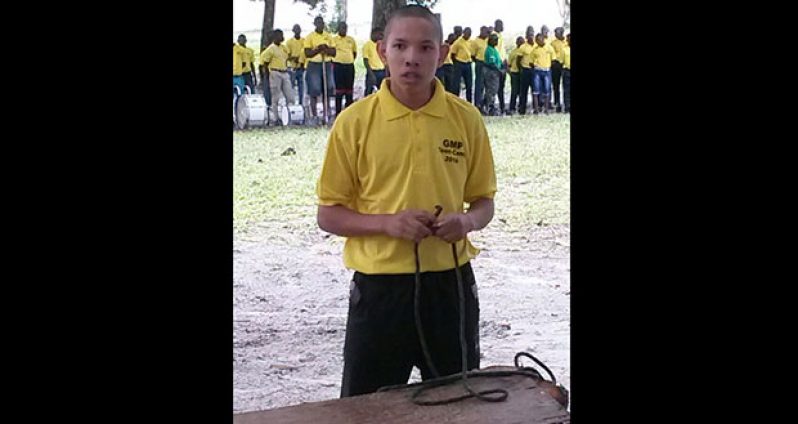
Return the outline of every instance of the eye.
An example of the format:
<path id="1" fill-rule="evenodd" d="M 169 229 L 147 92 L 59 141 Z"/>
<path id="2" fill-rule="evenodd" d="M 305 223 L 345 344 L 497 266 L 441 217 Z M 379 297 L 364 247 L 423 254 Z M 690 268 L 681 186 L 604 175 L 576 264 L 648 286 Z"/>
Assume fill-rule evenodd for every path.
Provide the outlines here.
<path id="1" fill-rule="evenodd" d="M 396 49 L 398 49 L 400 50 L 404 48 L 404 44 L 400 43 L 396 43 L 392 46 Z"/>

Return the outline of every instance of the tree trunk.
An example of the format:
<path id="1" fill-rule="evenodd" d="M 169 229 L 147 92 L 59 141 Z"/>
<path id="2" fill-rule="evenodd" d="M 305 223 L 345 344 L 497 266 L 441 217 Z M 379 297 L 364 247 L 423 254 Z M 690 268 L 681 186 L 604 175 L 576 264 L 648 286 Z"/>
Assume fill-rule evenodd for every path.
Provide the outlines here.
<path id="1" fill-rule="evenodd" d="M 273 30 L 275 11 L 275 0 L 264 0 L 265 8 L 262 28 L 261 39 L 261 51 L 270 44 L 271 40 L 269 40 L 268 34 Z"/>
<path id="2" fill-rule="evenodd" d="M 372 28 L 380 28 L 384 29 L 388 18 L 393 11 L 407 4 L 406 0 L 373 0 L 372 23 Z"/>

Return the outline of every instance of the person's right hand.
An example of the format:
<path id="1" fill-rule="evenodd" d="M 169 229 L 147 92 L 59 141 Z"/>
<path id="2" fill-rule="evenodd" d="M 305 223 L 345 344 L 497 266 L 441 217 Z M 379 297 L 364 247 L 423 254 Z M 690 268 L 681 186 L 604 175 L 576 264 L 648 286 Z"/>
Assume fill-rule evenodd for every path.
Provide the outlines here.
<path id="1" fill-rule="evenodd" d="M 392 215 L 388 215 L 385 227 L 386 233 L 392 237 L 419 242 L 426 237 L 432 235 L 432 231 L 429 227 L 436 219 L 433 213 L 425 210 L 415 209 L 408 209 Z"/>

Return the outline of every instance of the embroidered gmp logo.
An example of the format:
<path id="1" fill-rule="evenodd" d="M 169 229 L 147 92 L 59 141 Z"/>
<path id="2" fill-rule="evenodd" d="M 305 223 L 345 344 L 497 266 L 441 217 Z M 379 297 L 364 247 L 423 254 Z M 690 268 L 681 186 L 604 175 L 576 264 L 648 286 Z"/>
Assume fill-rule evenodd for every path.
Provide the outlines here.
<path id="1" fill-rule="evenodd" d="M 448 139 L 444 139 L 441 144 L 439 148 L 440 153 L 443 157 L 444 162 L 457 163 L 464 157 L 463 146 L 464 143 L 461 141 L 452 140 Z"/>

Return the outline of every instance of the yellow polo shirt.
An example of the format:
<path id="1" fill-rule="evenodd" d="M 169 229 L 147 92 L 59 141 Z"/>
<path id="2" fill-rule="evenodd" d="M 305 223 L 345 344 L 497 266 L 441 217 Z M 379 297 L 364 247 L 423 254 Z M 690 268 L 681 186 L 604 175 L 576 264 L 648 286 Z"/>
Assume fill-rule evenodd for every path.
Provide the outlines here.
<path id="1" fill-rule="evenodd" d="M 236 43 L 233 47 L 233 76 L 238 76 L 242 75 L 243 71 L 243 66 L 244 56 L 246 53 L 243 47 Z"/>
<path id="2" fill-rule="evenodd" d="M 273 42 L 263 53 L 261 60 L 261 63 L 269 63 L 268 68 L 270 71 L 275 70 L 283 71 L 287 70 L 289 53 L 290 51 L 288 47 L 284 44 L 276 45 Z"/>
<path id="3" fill-rule="evenodd" d="M 521 66 L 524 68 L 530 68 L 532 67 L 530 59 L 531 59 L 531 53 L 534 47 L 527 42 L 525 42 L 518 48 L 519 50 L 518 54 L 521 58 Z"/>
<path id="4" fill-rule="evenodd" d="M 487 47 L 487 38 L 483 40 L 477 37 L 471 40 L 471 51 L 473 56 L 478 60 L 484 62 L 485 58 L 485 51 Z"/>
<path id="5" fill-rule="evenodd" d="M 307 49 L 314 49 L 320 45 L 325 44 L 329 47 L 335 47 L 334 41 L 330 33 L 326 32 L 326 31 L 320 34 L 313 30 L 310 34 L 305 37 L 303 47 Z M 322 54 L 320 53 L 310 58 L 306 58 L 307 62 L 315 62 L 322 63 Z M 332 58 L 326 55 L 324 60 L 329 62 Z"/>
<path id="6" fill-rule="evenodd" d="M 498 42 L 496 46 L 496 48 L 499 52 L 500 58 L 503 62 L 507 57 L 507 52 L 505 51 L 502 34 L 496 31 L 494 31 L 490 34 L 496 34 L 498 38 Z"/>
<path id="7" fill-rule="evenodd" d="M 563 47 L 566 46 L 566 42 L 564 40 L 560 40 L 555 37 L 551 42 L 550 45 L 554 50 L 555 54 L 555 59 L 561 62 L 563 61 L 559 59 L 561 55 Z"/>
<path id="8" fill-rule="evenodd" d="M 449 51 L 445 56 L 445 58 L 443 64 L 446 64 L 453 65 L 453 60 L 452 62 L 451 55 L 452 51 L 451 50 L 451 46 L 448 47 L 450 47 Z M 443 44 L 448 45 L 445 41 Z"/>
<path id="9" fill-rule="evenodd" d="M 570 69 L 571 67 L 571 63 L 570 48 L 571 47 L 566 44 L 563 48 L 563 50 L 561 56 L 561 61 L 563 64 L 563 68 L 566 69 Z"/>
<path id="10" fill-rule="evenodd" d="M 336 119 L 329 136 L 327 149 L 317 186 L 319 205 L 342 205 L 361 214 L 393 214 L 409 208 L 425 209 L 432 212 L 437 204 L 443 207 L 442 214 L 464 211 L 464 202 L 472 202 L 480 198 L 493 198 L 496 191 L 496 180 L 490 142 L 482 117 L 473 105 L 446 91 L 438 79 L 434 79 L 435 89 L 431 100 L 419 110 L 413 111 L 399 102 L 390 92 L 390 79 L 386 78 L 377 94 L 368 96 L 346 108 Z M 346 267 L 368 274 L 414 273 L 415 269 L 413 242 L 384 235 L 361 237 L 348 237 L 344 247 L 344 262 Z M 421 272 L 448 270 L 454 267 L 450 244 L 431 235 L 418 244 Z M 479 251 L 465 238 L 457 243 L 459 266 L 475 257 Z"/>
<path id="11" fill-rule="evenodd" d="M 377 44 L 370 39 L 364 43 L 362 50 L 362 55 L 364 59 L 368 59 L 369 65 L 372 70 L 375 71 L 386 69 L 381 59 L 378 54 L 377 49 Z"/>
<path id="12" fill-rule="evenodd" d="M 517 65 L 517 60 L 516 60 L 521 50 L 520 47 L 517 47 L 511 51 L 508 59 L 509 67 L 510 72 L 515 73 L 520 72 L 520 70 Z"/>
<path id="13" fill-rule="evenodd" d="M 554 49 L 550 46 L 544 44 L 544 46 L 536 46 L 532 51 L 529 56 L 529 60 L 535 67 L 540 68 L 550 68 L 555 55 Z"/>
<path id="14" fill-rule="evenodd" d="M 472 61 L 471 56 L 472 56 L 471 45 L 470 41 L 462 38 L 461 36 L 454 42 L 451 48 L 450 54 L 454 53 L 456 60 L 462 62 L 466 62 L 470 63 Z"/>
<path id="15" fill-rule="evenodd" d="M 305 58 L 304 49 L 304 38 L 300 37 L 299 39 L 292 37 L 283 43 L 288 47 L 290 55 L 298 58 L 299 61 L 289 60 L 287 65 L 293 68 L 297 68 L 301 67 L 304 62 Z"/>
<path id="16" fill-rule="evenodd" d="M 333 62 L 344 64 L 354 64 L 354 55 L 357 50 L 356 41 L 350 36 L 341 37 L 338 35 L 333 38 L 336 55 L 333 59 Z"/>

